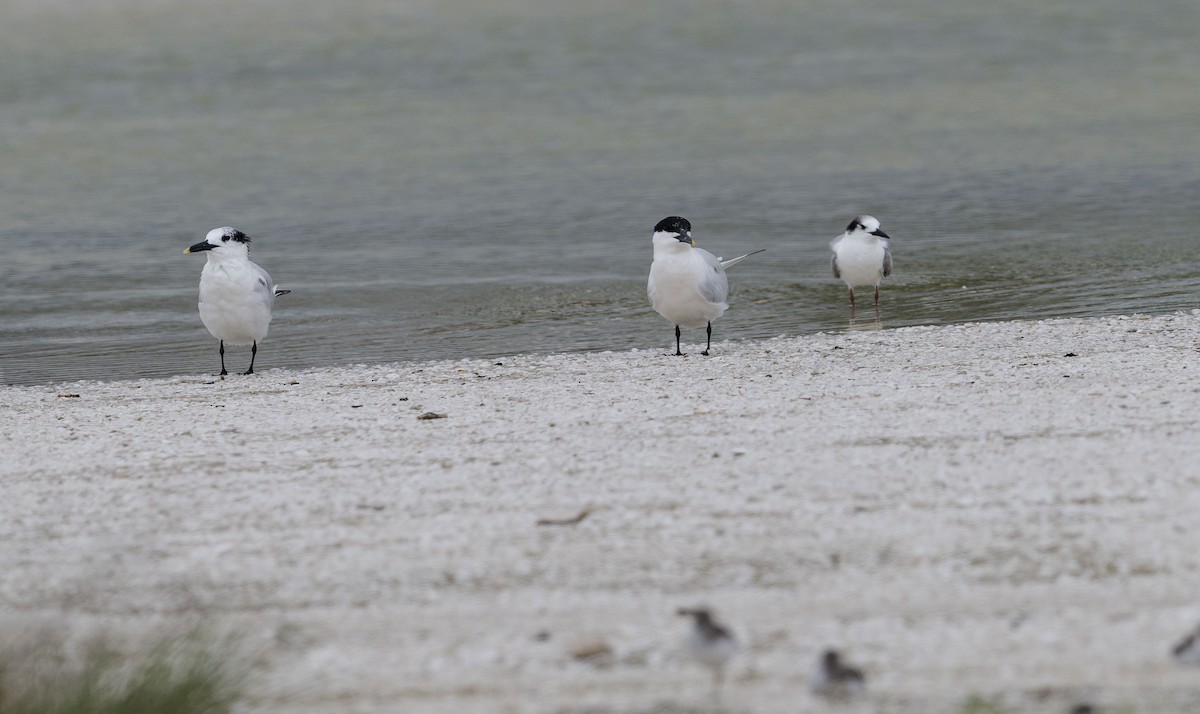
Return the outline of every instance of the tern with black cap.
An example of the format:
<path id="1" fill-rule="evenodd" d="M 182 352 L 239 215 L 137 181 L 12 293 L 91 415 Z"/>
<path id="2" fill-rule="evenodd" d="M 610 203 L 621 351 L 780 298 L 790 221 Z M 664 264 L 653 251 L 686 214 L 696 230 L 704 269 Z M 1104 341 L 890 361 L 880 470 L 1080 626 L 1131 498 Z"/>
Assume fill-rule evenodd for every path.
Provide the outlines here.
<path id="1" fill-rule="evenodd" d="M 669 216 L 655 226 L 653 237 L 653 259 L 648 278 L 647 295 L 654 310 L 675 325 L 676 355 L 683 356 L 680 346 L 681 328 L 707 327 L 706 349 L 700 354 L 707 355 L 711 346 L 712 321 L 722 316 L 728 308 L 728 282 L 725 271 L 761 249 L 726 261 L 697 246 L 692 236 L 690 221 L 678 216 Z"/>
<path id="2" fill-rule="evenodd" d="M 203 241 L 186 248 L 184 253 L 206 252 L 208 257 L 200 278 L 198 307 L 202 322 L 211 334 L 220 341 L 221 377 L 227 374 L 224 358 L 226 341 L 234 345 L 252 345 L 252 355 L 249 368 L 244 374 L 253 374 L 258 342 L 267 336 L 275 297 L 291 292 L 277 288 L 267 271 L 248 259 L 250 237 L 238 230 L 228 226 L 211 230 Z"/>

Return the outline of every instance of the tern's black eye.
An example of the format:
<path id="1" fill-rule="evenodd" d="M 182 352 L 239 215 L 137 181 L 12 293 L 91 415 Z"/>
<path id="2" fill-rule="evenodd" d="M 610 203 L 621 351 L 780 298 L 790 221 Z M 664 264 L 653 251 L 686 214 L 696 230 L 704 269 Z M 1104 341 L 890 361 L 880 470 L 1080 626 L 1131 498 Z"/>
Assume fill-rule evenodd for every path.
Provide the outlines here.
<path id="1" fill-rule="evenodd" d="M 857 229 L 865 230 L 865 226 L 857 219 L 855 219 L 850 222 L 846 229 L 846 232 L 852 232 Z"/>
<path id="2" fill-rule="evenodd" d="M 250 241 L 250 237 L 238 230 L 236 230 L 227 234 L 222 237 L 224 242 L 230 240 L 248 244 Z"/>

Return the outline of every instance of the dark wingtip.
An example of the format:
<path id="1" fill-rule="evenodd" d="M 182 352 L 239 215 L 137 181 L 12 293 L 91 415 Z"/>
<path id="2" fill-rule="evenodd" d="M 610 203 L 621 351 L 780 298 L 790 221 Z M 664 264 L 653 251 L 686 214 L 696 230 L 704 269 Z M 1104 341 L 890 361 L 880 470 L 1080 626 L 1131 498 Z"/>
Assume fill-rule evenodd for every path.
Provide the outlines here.
<path id="1" fill-rule="evenodd" d="M 1175 657 L 1180 657 L 1194 645 L 1197 637 L 1197 633 L 1193 632 L 1182 641 L 1175 646 L 1172 651 Z"/>

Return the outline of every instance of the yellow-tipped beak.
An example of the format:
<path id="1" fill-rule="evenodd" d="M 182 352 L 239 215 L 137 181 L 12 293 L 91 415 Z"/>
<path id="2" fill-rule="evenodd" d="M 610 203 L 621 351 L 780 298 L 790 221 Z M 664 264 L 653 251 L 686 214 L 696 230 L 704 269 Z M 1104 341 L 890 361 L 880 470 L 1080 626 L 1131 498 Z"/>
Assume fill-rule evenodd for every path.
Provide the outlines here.
<path id="1" fill-rule="evenodd" d="M 214 245 L 206 241 L 202 241 L 189 247 L 184 250 L 184 254 L 211 250 L 217 246 Z"/>

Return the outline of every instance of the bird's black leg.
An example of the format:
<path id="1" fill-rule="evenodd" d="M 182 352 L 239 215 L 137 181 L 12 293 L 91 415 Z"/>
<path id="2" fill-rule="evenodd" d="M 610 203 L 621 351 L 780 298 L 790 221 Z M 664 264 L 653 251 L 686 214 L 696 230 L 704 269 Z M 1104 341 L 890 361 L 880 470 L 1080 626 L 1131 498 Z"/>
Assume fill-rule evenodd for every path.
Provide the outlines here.
<path id="1" fill-rule="evenodd" d="M 252 344 L 252 357 L 250 365 L 248 370 L 243 374 L 249 375 L 254 373 L 253 367 L 256 354 L 257 350 L 257 344 L 255 340 Z"/>
<path id="2" fill-rule="evenodd" d="M 677 345 L 677 350 L 674 356 L 683 356 L 684 353 L 682 353 L 680 347 L 680 343 L 681 331 L 679 325 L 676 325 L 675 329 L 675 333 Z"/>
<path id="3" fill-rule="evenodd" d="M 855 297 L 853 288 L 851 286 L 850 291 L 850 302 L 852 307 L 856 306 L 855 305 Z"/>
<path id="4" fill-rule="evenodd" d="M 219 351 L 221 359 L 221 370 L 218 376 L 224 376 L 228 374 L 225 366 L 224 359 L 225 352 L 223 342 L 221 339 Z"/>
<path id="5" fill-rule="evenodd" d="M 707 324 L 707 337 L 706 348 L 701 354 L 705 356 L 709 356 L 709 349 L 711 346 L 711 333 L 712 335 L 711 320 Z"/>
<path id="6" fill-rule="evenodd" d="M 876 306 L 878 305 L 879 301 L 879 289 L 878 285 L 875 286 L 874 295 L 874 302 Z"/>

